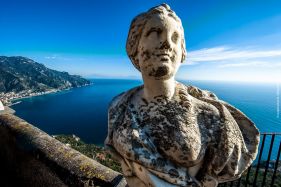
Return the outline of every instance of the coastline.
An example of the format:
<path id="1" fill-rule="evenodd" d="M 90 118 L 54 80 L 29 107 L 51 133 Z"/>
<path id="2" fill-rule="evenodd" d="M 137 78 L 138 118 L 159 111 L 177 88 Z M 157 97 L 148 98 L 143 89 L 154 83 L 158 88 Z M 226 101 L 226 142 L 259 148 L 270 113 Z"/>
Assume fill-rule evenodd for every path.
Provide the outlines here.
<path id="1" fill-rule="evenodd" d="M 39 96 L 45 95 L 53 93 L 56 93 L 73 89 L 78 88 L 79 88 L 92 85 L 93 83 L 91 82 L 90 84 L 86 84 L 81 86 L 73 87 L 62 89 L 52 89 L 42 92 L 33 92 L 30 90 L 23 91 L 18 93 L 10 92 L 0 95 L 0 99 L 3 103 L 4 107 L 6 107 L 14 111 L 13 113 L 15 113 L 16 112 L 12 109 L 10 107 L 14 105 L 19 104 L 23 101 L 20 100 L 24 99 Z"/>
<path id="2" fill-rule="evenodd" d="M 23 101 L 17 101 L 19 100 L 33 97 L 40 96 L 48 94 L 55 93 L 67 90 L 69 89 L 64 89 L 62 90 L 51 90 L 43 92 L 39 92 L 31 93 L 30 95 L 19 97 L 14 98 L 10 100 L 8 105 L 5 105 L 9 107 L 20 103 Z"/>

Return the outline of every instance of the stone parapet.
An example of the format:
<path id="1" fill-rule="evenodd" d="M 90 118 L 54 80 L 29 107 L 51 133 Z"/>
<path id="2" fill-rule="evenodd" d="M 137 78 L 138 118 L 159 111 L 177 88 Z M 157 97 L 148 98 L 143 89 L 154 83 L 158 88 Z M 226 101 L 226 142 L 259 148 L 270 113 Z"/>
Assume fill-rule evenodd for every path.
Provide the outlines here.
<path id="1" fill-rule="evenodd" d="M 0 115 L 0 144 L 1 148 L 0 155 L 0 162 L 1 166 L 0 173 L 0 186 L 74 186 L 116 186 L 121 187 L 126 186 L 126 181 L 121 174 L 110 169 L 91 159 L 77 151 L 65 145 L 41 130 L 12 114 L 6 113 Z"/>

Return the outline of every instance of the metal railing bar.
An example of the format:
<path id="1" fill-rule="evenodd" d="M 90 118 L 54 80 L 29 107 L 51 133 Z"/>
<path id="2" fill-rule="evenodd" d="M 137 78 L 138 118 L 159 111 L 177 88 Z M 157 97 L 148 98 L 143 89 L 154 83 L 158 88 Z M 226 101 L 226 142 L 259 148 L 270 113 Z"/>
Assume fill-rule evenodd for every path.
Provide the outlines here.
<path id="1" fill-rule="evenodd" d="M 252 164 L 248 169 L 246 178 L 245 183 L 245 187 L 247 187 L 249 183 L 249 179 L 250 173 L 252 169 Z"/>
<path id="2" fill-rule="evenodd" d="M 254 178 L 253 185 L 256 186 L 256 183 L 259 169 L 260 163 L 262 156 L 264 146 L 265 142 L 265 141 L 267 134 L 263 134 L 263 138 L 260 152 L 259 154 L 258 163 L 256 167 L 255 177 Z"/>
<path id="3" fill-rule="evenodd" d="M 266 178 L 266 177 L 268 170 L 270 159 L 272 151 L 273 144 L 275 139 L 275 134 L 273 134 L 271 138 L 270 148 L 268 153 L 268 157 L 266 163 L 265 170 L 262 183 L 262 186 L 265 186 Z"/>
<path id="4" fill-rule="evenodd" d="M 237 183 L 236 187 L 240 187 L 241 179 L 243 177 L 240 177 L 237 182 Z"/>
<path id="5" fill-rule="evenodd" d="M 274 171 L 271 182 L 271 186 L 270 184 L 271 187 L 275 184 L 274 183 L 276 175 L 276 173 L 278 166 L 280 157 L 281 147 L 281 140 L 280 142 L 278 152 L 275 164 Z"/>
<path id="6" fill-rule="evenodd" d="M 248 169 L 246 179 L 245 183 L 246 181 L 245 186 L 246 187 L 247 187 L 249 180 L 249 176 L 252 168 L 252 164 Z M 240 178 L 241 178 L 241 177 L 240 176 Z"/>

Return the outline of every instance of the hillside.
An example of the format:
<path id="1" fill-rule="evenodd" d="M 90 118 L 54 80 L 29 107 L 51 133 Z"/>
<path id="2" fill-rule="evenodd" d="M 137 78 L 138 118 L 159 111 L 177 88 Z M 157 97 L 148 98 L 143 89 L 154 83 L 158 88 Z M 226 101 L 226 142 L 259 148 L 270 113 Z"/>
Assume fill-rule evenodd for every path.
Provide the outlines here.
<path id="1" fill-rule="evenodd" d="M 0 56 L 0 91 L 5 93 L 10 92 L 20 92 L 29 90 L 33 92 L 44 92 L 49 90 L 56 89 L 60 90 L 70 88 L 82 86 L 90 84 L 90 81 L 85 79 L 80 76 L 74 75 L 70 75 L 66 72 L 61 72 L 54 70 L 49 69 L 42 64 L 36 62 L 28 58 L 19 56 L 5 57 L 7 56 Z"/>

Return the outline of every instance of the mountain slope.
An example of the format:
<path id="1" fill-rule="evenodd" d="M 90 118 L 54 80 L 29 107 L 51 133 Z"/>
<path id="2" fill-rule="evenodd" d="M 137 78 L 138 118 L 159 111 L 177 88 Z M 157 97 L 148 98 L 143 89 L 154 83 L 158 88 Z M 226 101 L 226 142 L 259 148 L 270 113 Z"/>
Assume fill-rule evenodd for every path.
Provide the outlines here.
<path id="1" fill-rule="evenodd" d="M 85 85 L 90 84 L 90 81 L 76 75 L 70 75 L 66 72 L 61 72 L 47 68 L 42 64 L 36 62 L 28 58 L 18 56 L 8 57 L 4 56 L 0 56 L 0 92 L 12 92 L 10 91 L 18 92 L 26 90 L 39 91 L 47 91 L 53 89 L 64 89 L 81 86 Z"/>

